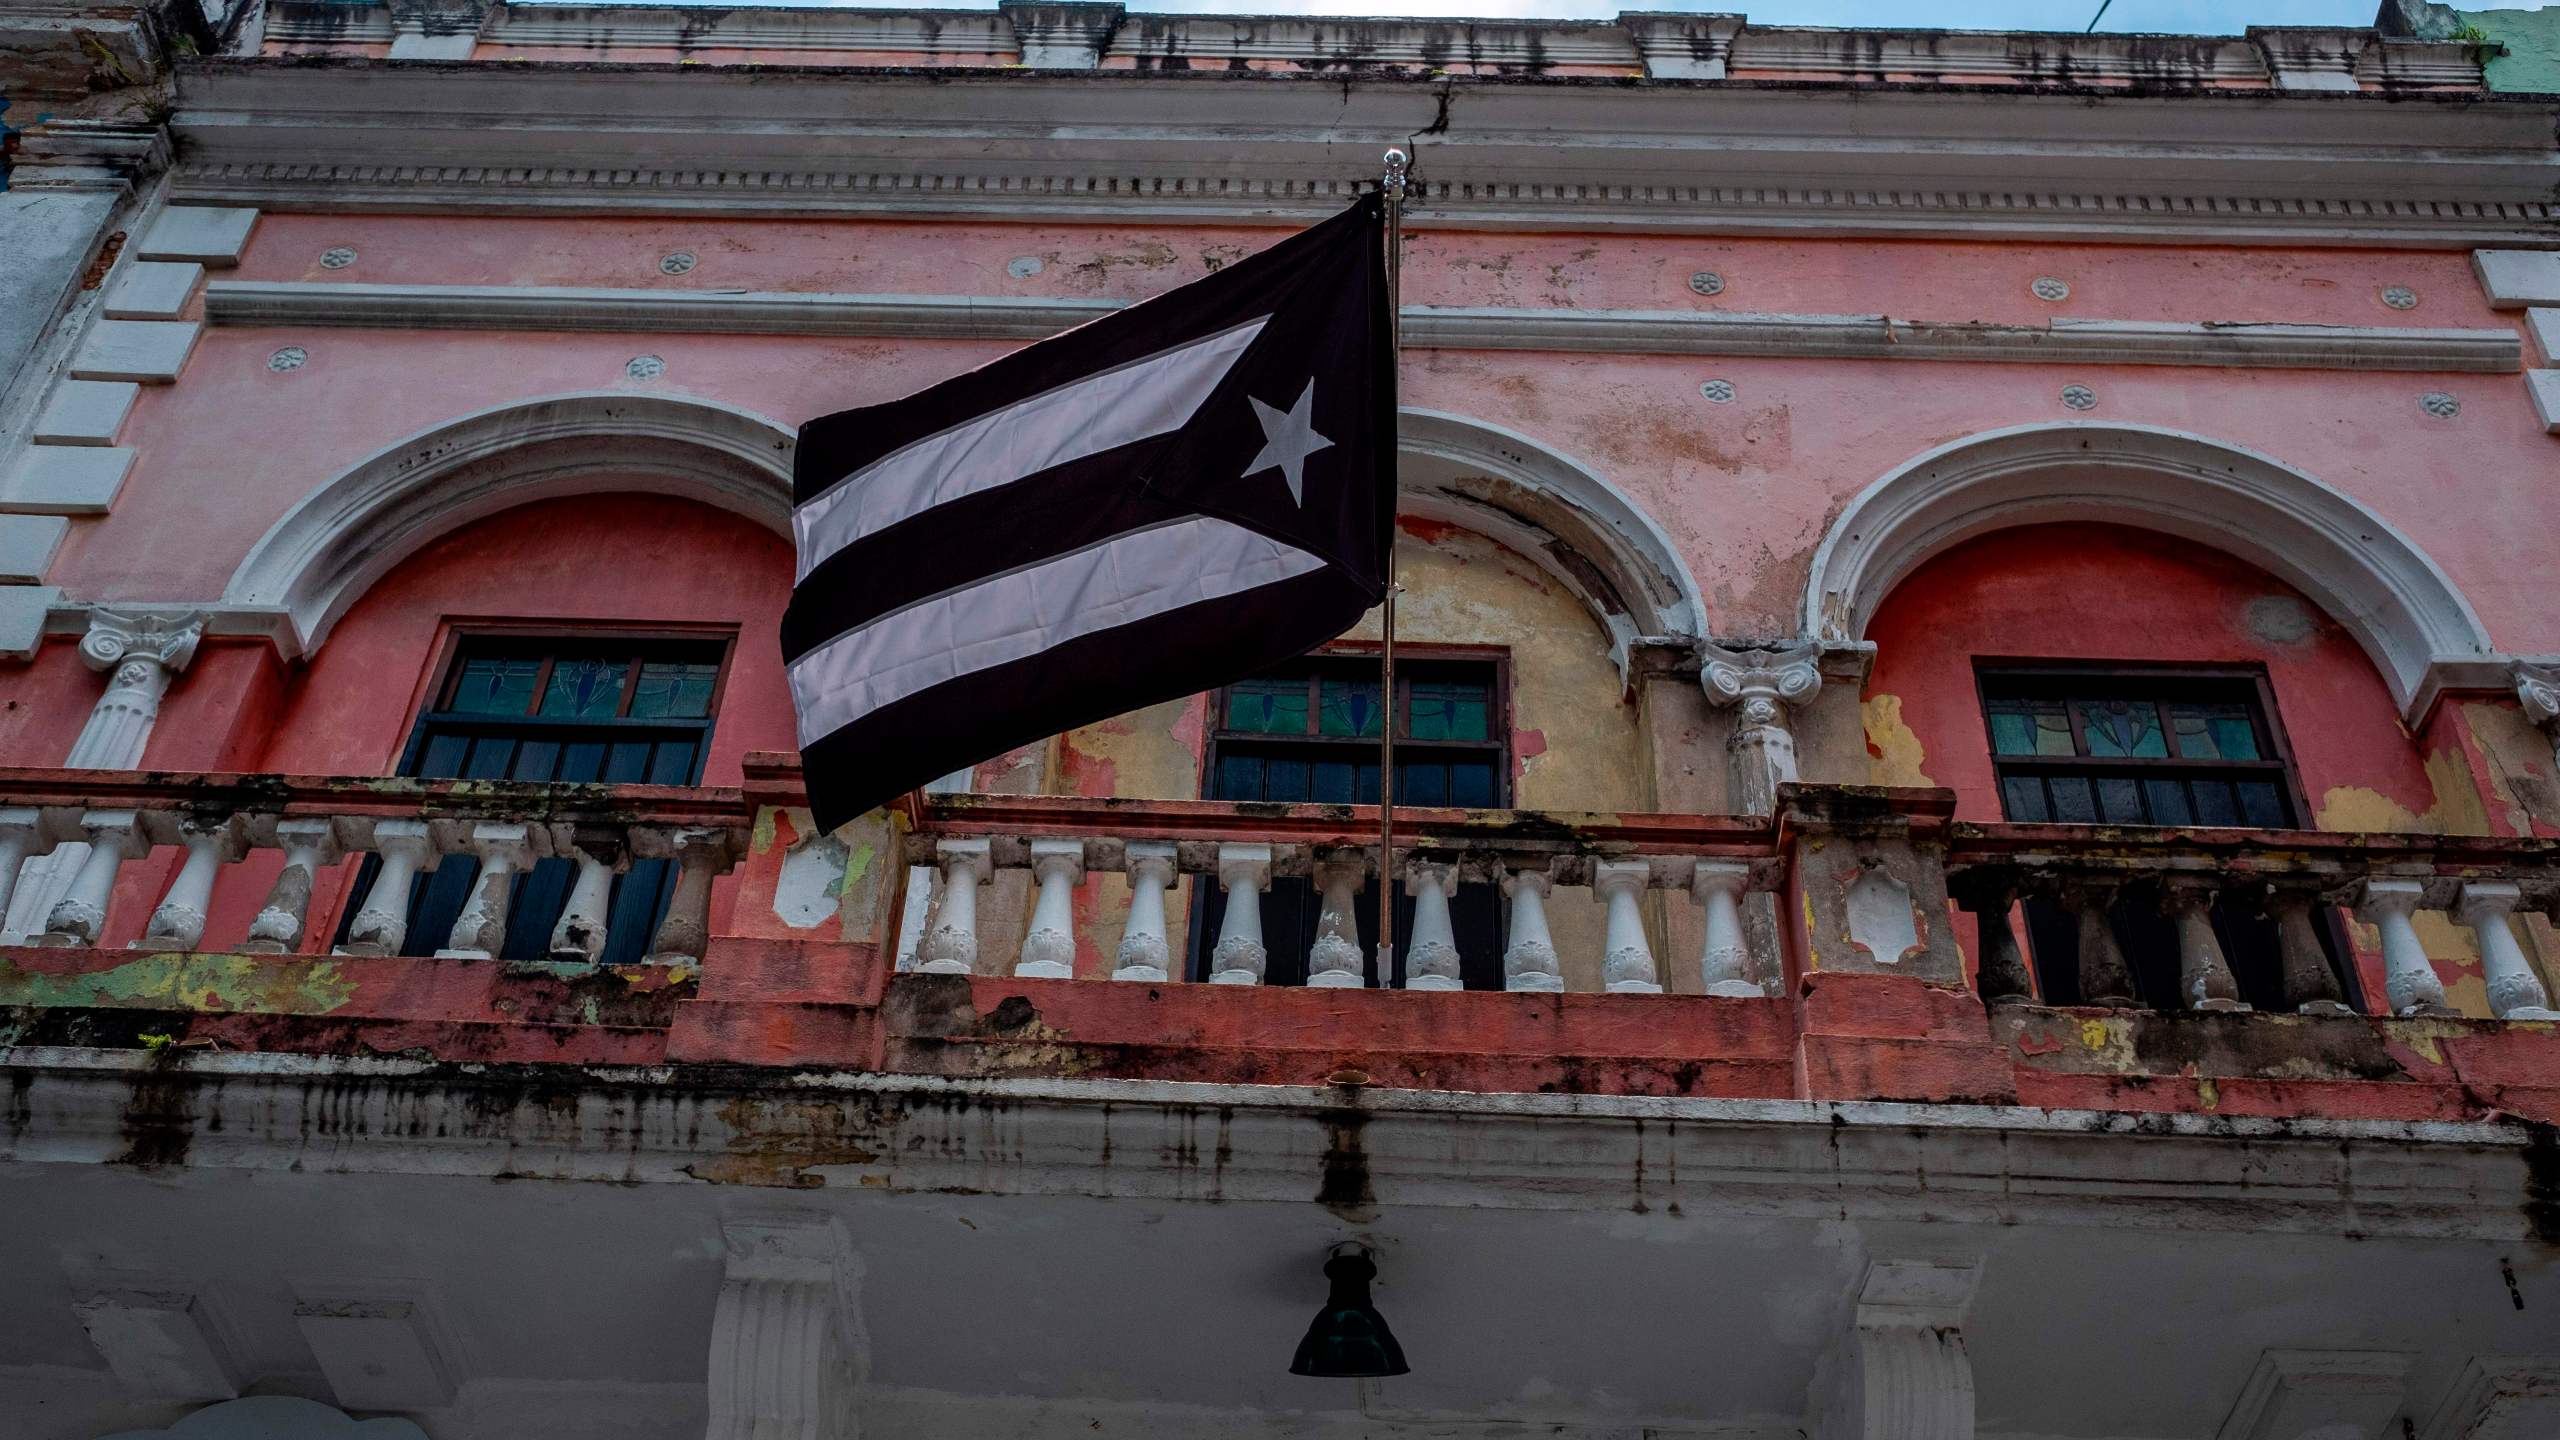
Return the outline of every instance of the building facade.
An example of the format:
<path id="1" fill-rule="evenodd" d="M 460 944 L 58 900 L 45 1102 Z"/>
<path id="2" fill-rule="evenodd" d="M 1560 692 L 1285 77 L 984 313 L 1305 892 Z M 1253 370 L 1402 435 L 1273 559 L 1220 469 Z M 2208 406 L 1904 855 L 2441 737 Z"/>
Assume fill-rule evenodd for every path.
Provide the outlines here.
<path id="1" fill-rule="evenodd" d="M 228 9 L 13 1 L 0 10 L 10 164 L 0 214 L 0 1216 L 0 1435 L 55 1440 L 1225 1436 L 2493 1440 L 2560 1434 L 2560 601 L 2560 98 L 2497 82 L 2495 39 L 2399 4 L 2375 28 L 2182 37 L 1805 30 L 1707 14 L 1455 23 L 1130 14 L 1100 3 L 941 11 L 269 0 Z M 1398 686 L 1379 687 L 1377 618 L 1299 663 L 1000 755 L 828 835 L 809 823 L 775 627 L 792 582 L 788 468 L 802 419 L 900 395 L 1234 261 L 1359 196 L 1393 145 L 1415 159 L 1402 263 Z M 1410 1375 L 1320 1380 L 1287 1371 L 1339 1248 L 1365 1249 Z M 1378 873 L 1378 742 L 1397 735 L 1400 850 Z"/>

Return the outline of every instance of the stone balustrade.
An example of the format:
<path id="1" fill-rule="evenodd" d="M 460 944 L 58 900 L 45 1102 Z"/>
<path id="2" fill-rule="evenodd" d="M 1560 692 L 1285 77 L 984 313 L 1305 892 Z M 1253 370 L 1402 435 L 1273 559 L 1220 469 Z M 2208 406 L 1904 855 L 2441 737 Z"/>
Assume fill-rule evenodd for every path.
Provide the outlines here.
<path id="1" fill-rule="evenodd" d="M 1090 875 L 1125 875 L 1129 908 L 1084 939 L 1108 957 L 1111 979 L 1160 983 L 1187 977 L 1171 946 L 1168 898 L 1179 875 L 1220 888 L 1226 901 L 1198 977 L 1217 985 L 1261 985 L 1271 968 L 1262 910 L 1276 878 L 1306 877 L 1320 900 L 1304 982 L 1315 989 L 1368 986 L 1373 967 L 1358 938 L 1361 907 L 1375 907 L 1378 862 L 1373 809 L 1029 797 L 911 796 L 905 859 L 931 877 L 933 896 L 914 967 L 926 972 L 1066 979 L 1074 974 L 1076 886 Z M 1745 898 L 1780 885 L 1775 822 L 1757 817 L 1592 816 L 1402 809 L 1394 882 L 1413 903 L 1401 983 L 1413 991 L 1463 988 L 1452 906 L 1469 886 L 1497 889 L 1507 921 L 1501 967 L 1506 990 L 1555 992 L 1567 987 L 1548 912 L 1560 887 L 1587 887 L 1605 915 L 1598 971 L 1608 993 L 1663 993 L 1669 965 L 1687 965 L 1706 994 L 1758 997 L 1776 993 L 1781 966 L 1766 926 L 1758 949 L 1746 938 Z M 1034 900 L 1018 952 L 998 958 L 980 951 L 979 896 L 998 871 L 1028 871 Z M 1645 914 L 1648 891 L 1696 908 L 1697 953 L 1660 956 Z"/>
<path id="2" fill-rule="evenodd" d="M 2314 832 L 2153 830 L 2098 826 L 1958 824 L 1950 827 L 1945 865 L 1949 892 L 1978 921 L 1978 987 L 1993 1004 L 2033 1002 L 2039 992 L 2011 916 L 2024 902 L 2058 906 L 2074 942 L 2068 958 L 2083 1004 L 2119 1008 L 2141 1005 L 2133 972 L 2144 965 L 2165 974 L 2174 955 L 2175 1008 L 2206 1012 L 2247 1010 L 2224 940 L 2237 924 L 2271 937 L 2274 981 L 2283 1009 L 2312 1015 L 2351 1011 L 2334 916 L 2347 915 L 2373 928 L 2387 995 L 2368 999 L 2363 1008 L 2402 1017 L 2453 1016 L 2442 981 L 2417 930 L 2416 916 L 2431 911 L 2470 934 L 2478 954 L 2489 1007 L 2498 1019 L 2560 1020 L 2510 921 L 2560 912 L 2560 844 L 2542 840 Z M 2166 948 L 2158 956 L 2126 953 L 2127 911 L 2166 922 L 2145 928 Z"/>
<path id="3" fill-rule="evenodd" d="M 0 913 L 5 913 L 25 862 L 74 843 L 86 847 L 65 891 L 25 942 L 42 946 L 97 946 L 116 922 L 120 880 L 135 863 L 164 848 L 182 855 L 131 945 L 151 950 L 396 955 L 419 948 L 408 933 L 412 881 L 456 856 L 476 867 L 468 898 L 448 934 L 434 937 L 435 954 L 467 958 L 498 954 L 519 877 L 542 859 L 565 859 L 576 867 L 548 948 L 552 960 L 592 962 L 604 953 L 613 878 L 638 861 L 668 860 L 678 877 L 647 949 L 650 961 L 699 963 L 709 943 L 711 885 L 743 855 L 751 813 L 737 791 L 655 787 L 0 769 Z M 262 850 L 281 858 L 252 918 L 240 934 L 207 934 L 218 888 Z M 362 893 L 348 896 L 343 941 L 313 934 L 313 913 L 346 860 L 380 857 Z"/>

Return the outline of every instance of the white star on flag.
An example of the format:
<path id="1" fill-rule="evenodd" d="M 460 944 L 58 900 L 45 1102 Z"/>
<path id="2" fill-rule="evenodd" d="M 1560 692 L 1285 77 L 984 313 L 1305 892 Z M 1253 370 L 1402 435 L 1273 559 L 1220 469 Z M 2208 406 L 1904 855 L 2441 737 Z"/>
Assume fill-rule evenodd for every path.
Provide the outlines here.
<path id="1" fill-rule="evenodd" d="M 1240 479 L 1274 468 L 1281 469 L 1295 504 L 1303 505 L 1303 464 L 1309 456 L 1332 446 L 1333 442 L 1312 430 L 1312 396 L 1315 382 L 1311 377 L 1301 395 L 1288 412 L 1282 412 L 1256 398 L 1248 397 L 1265 432 L 1266 442 Z"/>

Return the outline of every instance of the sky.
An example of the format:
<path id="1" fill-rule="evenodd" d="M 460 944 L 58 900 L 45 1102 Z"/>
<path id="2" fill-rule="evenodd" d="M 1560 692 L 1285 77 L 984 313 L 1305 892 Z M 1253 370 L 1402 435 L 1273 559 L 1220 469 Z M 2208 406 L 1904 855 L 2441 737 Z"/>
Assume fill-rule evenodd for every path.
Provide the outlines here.
<path id="1" fill-rule="evenodd" d="M 2081 31 L 2088 28 L 2101 0 L 1628 0 L 1622 4 L 1577 0 L 1125 0 L 1132 11 L 1423 16 L 1609 18 L 1622 9 L 1743 13 L 1756 23 L 1857 27 L 1914 27 L 2007 30 Z M 2378 8 L 2377 0 L 2111 0 L 2096 28 L 2103 32 L 2235 34 L 2252 25 L 2370 26 Z M 2535 9 L 2560 0 L 2461 0 L 2461 9 Z"/>

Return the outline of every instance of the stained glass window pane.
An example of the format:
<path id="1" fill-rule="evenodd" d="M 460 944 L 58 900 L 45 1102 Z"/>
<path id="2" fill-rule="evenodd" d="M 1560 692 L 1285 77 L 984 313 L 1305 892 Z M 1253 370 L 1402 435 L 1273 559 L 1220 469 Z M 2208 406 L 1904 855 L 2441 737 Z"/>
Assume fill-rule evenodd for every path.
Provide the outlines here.
<path id="1" fill-rule="evenodd" d="M 654 661 L 643 663 L 628 714 L 634 718 L 702 718 L 709 715 L 712 690 L 718 667 L 708 663 Z"/>
<path id="2" fill-rule="evenodd" d="M 1995 707 L 1989 716 L 1994 753 L 2004 755 L 2028 755 L 2036 752 L 2036 734 L 2034 718 L 2022 708 Z"/>
<path id="3" fill-rule="evenodd" d="M 1377 681 L 1324 679 L 1320 686 L 1319 734 L 1335 736 L 1376 736 L 1381 734 L 1383 708 L 1379 702 L 1380 689 Z"/>
<path id="4" fill-rule="evenodd" d="M 2072 738 L 2068 714 L 2059 703 L 2035 707 L 2036 742 L 2033 753 L 2046 756 L 2074 756 L 2077 752 Z"/>
<path id="5" fill-rule="evenodd" d="M 1399 803 L 1409 803 L 1419 806 L 1439 806 L 1448 804 L 1449 788 L 1448 767 L 1444 764 L 1420 764 L 1408 766 L 1400 764 L 1398 768 Z"/>
<path id="6" fill-rule="evenodd" d="M 450 707 L 454 711 L 475 714 L 525 715 L 529 710 L 542 665 L 538 659 L 513 659 L 481 657 L 465 661 Z"/>
<path id="7" fill-rule="evenodd" d="M 2255 728 L 2241 706 L 2213 707 L 2222 712 L 2209 717 L 2208 722 L 2221 758 L 2253 761 L 2263 758 L 2259 750 Z"/>
<path id="8" fill-rule="evenodd" d="M 1348 762 L 1328 762 L 1314 763 L 1312 770 L 1311 799 L 1317 802 L 1343 804 L 1351 803 L 1353 798 L 1353 765 Z"/>
<path id="9" fill-rule="evenodd" d="M 1276 756 L 1265 760 L 1264 798 L 1273 801 L 1300 802 L 1311 798 L 1311 764 L 1304 759 L 1283 759 Z"/>
<path id="10" fill-rule="evenodd" d="M 2153 825 L 2182 826 L 2194 823 L 2185 783 L 2177 780 L 2144 780 L 2143 786 Z"/>
<path id="11" fill-rule="evenodd" d="M 2203 826 L 2220 827 L 2237 826 L 2240 822 L 2238 809 L 2227 784 L 2213 780 L 2199 780 L 2191 783 L 2191 793 L 2194 799 L 2198 823 Z"/>
<path id="12" fill-rule="evenodd" d="M 1490 763 L 1456 762 L 1449 765 L 1450 783 L 1449 803 L 1455 806 L 1480 808 L 1493 806 L 1496 802 L 1494 767 Z"/>
<path id="13" fill-rule="evenodd" d="M 2098 815 L 2091 783 L 2087 778 L 2057 776 L 2052 779 L 2049 786 L 2054 812 L 2052 818 L 2060 823 L 2095 823 Z"/>
<path id="14" fill-rule="evenodd" d="M 1239 683 L 1229 688 L 1225 726 L 1231 730 L 1255 733 L 1300 735 L 1307 732 L 1307 686 L 1303 680 L 1260 680 Z"/>
<path id="15" fill-rule="evenodd" d="M 2007 820 L 2041 824 L 2049 819 L 2041 781 L 2033 777 L 2007 777 L 2002 782 L 2003 807 Z"/>
<path id="16" fill-rule="evenodd" d="M 2167 754 L 2165 738 L 2160 729 L 2156 707 L 2149 702 L 2087 701 L 2081 705 L 2087 754 L 2094 757 L 2163 757 Z"/>
<path id="17" fill-rule="evenodd" d="M 1220 761 L 1217 779 L 1217 798 L 1228 800 L 1260 800 L 1262 796 L 1262 763 L 1259 758 L 1247 756 L 1222 756 Z"/>
<path id="18" fill-rule="evenodd" d="M 1483 740 L 1488 738 L 1489 696 L 1484 685 L 1433 681 L 1415 681 L 1411 687 L 1409 733 L 1414 740 Z"/>
<path id="19" fill-rule="evenodd" d="M 584 718 L 612 718 L 620 712 L 622 693 L 628 669 L 628 660 L 586 659 L 557 659 L 538 712 L 547 717 Z"/>
<path id="20" fill-rule="evenodd" d="M 2278 788 L 2274 783 L 2263 781 L 2241 781 L 2236 784 L 2242 813 L 2248 825 L 2266 828 L 2286 828 L 2289 822 Z"/>
<path id="21" fill-rule="evenodd" d="M 2139 782 L 2131 777 L 2102 777 L 2096 781 L 2101 815 L 2106 824 L 2137 825 L 2144 823 Z"/>

